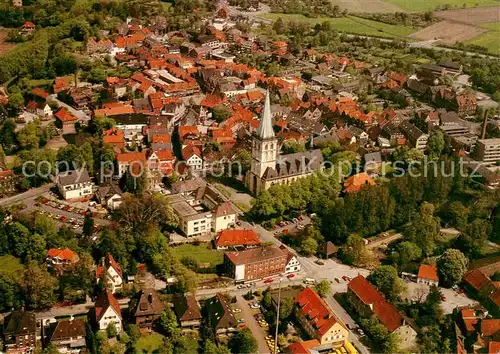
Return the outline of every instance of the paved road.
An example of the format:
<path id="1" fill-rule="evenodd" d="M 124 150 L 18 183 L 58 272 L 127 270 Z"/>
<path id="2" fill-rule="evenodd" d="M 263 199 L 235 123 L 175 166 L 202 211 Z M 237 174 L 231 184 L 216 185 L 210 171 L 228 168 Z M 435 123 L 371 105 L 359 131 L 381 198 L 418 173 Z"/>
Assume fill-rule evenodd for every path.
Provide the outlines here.
<path id="1" fill-rule="evenodd" d="M 52 188 L 53 184 L 46 184 L 38 188 L 32 189 L 31 189 L 25 192 L 11 197 L 0 199 L 0 205 L 4 206 L 5 205 L 11 205 L 20 202 L 24 202 L 29 199 L 34 199 L 42 194 L 47 192 Z"/>
<path id="2" fill-rule="evenodd" d="M 262 327 L 260 327 L 253 315 L 248 303 L 240 294 L 236 296 L 238 307 L 242 310 L 241 314 L 246 326 L 250 329 L 257 342 L 258 346 L 259 353 L 262 354 L 266 353 L 270 353 L 265 337 L 266 335 Z"/>

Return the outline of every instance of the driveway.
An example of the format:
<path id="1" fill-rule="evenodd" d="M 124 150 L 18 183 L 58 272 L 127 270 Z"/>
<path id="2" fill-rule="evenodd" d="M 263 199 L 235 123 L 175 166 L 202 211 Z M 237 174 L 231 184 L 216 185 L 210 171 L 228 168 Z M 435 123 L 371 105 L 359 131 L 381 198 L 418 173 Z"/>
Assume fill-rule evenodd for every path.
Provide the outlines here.
<path id="1" fill-rule="evenodd" d="M 262 327 L 260 327 L 256 320 L 253 316 L 253 314 L 247 302 L 241 295 L 236 295 L 238 307 L 242 310 L 241 315 L 244 320 L 246 325 L 251 331 L 257 342 L 258 346 L 258 351 L 260 354 L 267 353 L 271 353 L 267 345 L 266 338 L 266 333 Z"/>
<path id="2" fill-rule="evenodd" d="M 58 106 L 66 108 L 70 113 L 71 113 L 78 118 L 79 121 L 86 124 L 91 118 L 85 112 L 76 109 L 61 101 L 57 98 L 57 94 L 51 94 L 50 99 L 55 101 L 60 105 Z"/>

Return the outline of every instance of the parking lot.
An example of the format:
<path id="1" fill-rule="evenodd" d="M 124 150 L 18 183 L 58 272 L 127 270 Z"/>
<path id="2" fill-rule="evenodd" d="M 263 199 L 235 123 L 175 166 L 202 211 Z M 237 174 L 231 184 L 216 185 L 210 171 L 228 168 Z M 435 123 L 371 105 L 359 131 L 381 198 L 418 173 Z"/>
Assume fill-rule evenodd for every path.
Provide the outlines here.
<path id="1" fill-rule="evenodd" d="M 474 305 L 478 302 L 472 299 L 471 299 L 464 293 L 452 289 L 444 288 L 440 287 L 439 289 L 443 297 L 443 301 L 441 306 L 445 314 L 451 314 L 456 307 Z M 427 285 L 414 283 L 415 282 L 406 283 L 408 290 L 407 294 L 407 298 L 416 301 L 424 301 L 429 291 L 429 287 Z"/>
<path id="2" fill-rule="evenodd" d="M 257 315 L 261 313 L 260 309 L 255 308 L 253 309 L 249 307 L 249 302 L 254 304 L 255 300 L 247 301 L 240 295 L 237 295 L 237 308 L 241 309 L 240 316 L 237 316 L 244 320 L 243 324 L 251 330 L 253 335 L 257 341 L 259 353 L 271 353 L 269 340 L 267 331 L 269 327 L 261 326 L 262 321 L 258 322 L 255 316 L 260 317 Z M 274 338 L 272 343 L 274 346 Z"/>

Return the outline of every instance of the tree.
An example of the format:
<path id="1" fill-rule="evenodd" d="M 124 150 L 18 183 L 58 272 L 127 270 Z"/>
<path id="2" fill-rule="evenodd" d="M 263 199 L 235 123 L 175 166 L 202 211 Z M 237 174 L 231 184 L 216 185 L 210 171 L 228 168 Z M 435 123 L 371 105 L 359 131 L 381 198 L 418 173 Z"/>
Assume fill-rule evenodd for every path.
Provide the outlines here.
<path id="1" fill-rule="evenodd" d="M 391 259 L 396 263 L 400 265 L 406 265 L 416 260 L 420 259 L 422 255 L 422 251 L 417 245 L 412 242 L 408 241 L 403 241 L 395 247 L 395 251 L 393 251 L 391 255 Z"/>
<path id="2" fill-rule="evenodd" d="M 91 82 L 96 83 L 100 83 L 105 81 L 107 76 L 106 72 L 103 69 L 99 68 L 93 68 L 89 73 L 88 80 Z"/>
<path id="3" fill-rule="evenodd" d="M 177 218 L 167 197 L 159 194 L 152 194 L 146 193 L 143 195 L 135 197 L 130 194 L 124 194 L 119 213 L 121 217 L 121 223 L 126 226 L 134 230 L 144 230 L 151 226 L 163 225 L 174 226 L 177 224 Z"/>
<path id="4" fill-rule="evenodd" d="M 389 300 L 394 301 L 399 299 L 401 295 L 405 290 L 404 284 L 398 276 L 397 270 L 391 266 L 384 265 L 379 267 L 373 272 L 369 275 L 368 280 L 374 284 Z"/>
<path id="5" fill-rule="evenodd" d="M 456 227 L 460 230 L 464 230 L 467 224 L 468 214 L 468 209 L 459 201 L 454 201 L 449 204 L 447 210 L 447 216 L 451 224 Z"/>
<path id="6" fill-rule="evenodd" d="M 174 349 L 174 353 L 197 354 L 198 354 L 199 346 L 198 342 L 199 340 L 198 336 L 194 334 L 190 334 L 183 336 L 179 337 L 175 343 Z"/>
<path id="7" fill-rule="evenodd" d="M 438 130 L 435 130 L 429 137 L 427 146 L 429 154 L 430 159 L 437 159 L 440 157 L 443 150 L 445 146 L 445 142 L 444 137 L 442 132 Z"/>
<path id="8" fill-rule="evenodd" d="M 176 318 L 175 314 L 170 307 L 166 307 L 163 311 L 160 318 L 158 320 L 158 328 L 166 335 L 171 338 L 176 339 L 180 334 L 180 330 L 178 326 L 177 318 Z"/>
<path id="9" fill-rule="evenodd" d="M 114 322 L 110 322 L 106 329 L 106 333 L 108 338 L 112 338 L 116 337 L 118 333 L 116 327 L 115 323 Z"/>
<path id="10" fill-rule="evenodd" d="M 440 223 L 439 219 L 434 217 L 434 206 L 429 203 L 423 203 L 420 208 L 418 217 L 406 227 L 403 233 L 405 240 L 407 240 L 414 243 L 421 248 L 425 255 L 431 255 L 436 246 L 436 240 L 438 239 L 440 232 Z"/>
<path id="11" fill-rule="evenodd" d="M 371 262 L 374 256 L 366 248 L 363 238 L 358 235 L 354 234 L 349 236 L 344 246 L 341 247 L 340 252 L 340 256 L 345 263 L 360 266 L 365 265 Z"/>
<path id="12" fill-rule="evenodd" d="M 301 243 L 301 247 L 302 253 L 307 256 L 311 256 L 317 253 L 318 247 L 318 243 L 315 239 L 311 237 L 306 237 L 308 238 L 303 239 Z"/>
<path id="13" fill-rule="evenodd" d="M 281 298 L 280 307 L 280 319 L 284 320 L 291 316 L 293 312 L 294 308 L 294 299 L 291 297 L 286 297 L 282 299 Z"/>
<path id="14" fill-rule="evenodd" d="M 13 93 L 8 96 L 8 105 L 11 110 L 12 110 L 14 115 L 18 115 L 17 114 L 24 105 L 24 99 L 21 93 L 17 92 Z"/>
<path id="15" fill-rule="evenodd" d="M 230 109 L 227 106 L 223 105 L 217 105 L 213 107 L 212 111 L 212 115 L 213 119 L 220 123 L 231 117 L 232 113 Z"/>
<path id="16" fill-rule="evenodd" d="M 83 235 L 87 236 L 88 237 L 92 236 L 92 235 L 94 231 L 94 221 L 91 210 L 89 209 L 88 209 L 85 214 L 83 225 Z"/>
<path id="17" fill-rule="evenodd" d="M 230 352 L 244 354 L 256 353 L 257 349 L 258 349 L 256 340 L 253 336 L 251 330 L 247 327 L 246 327 L 233 336 L 229 343 Z"/>
<path id="18" fill-rule="evenodd" d="M 447 249 L 444 253 L 439 259 L 437 263 L 440 280 L 444 285 L 448 286 L 452 286 L 462 281 L 464 275 L 467 270 L 468 260 L 463 253 L 456 249 Z"/>
<path id="19" fill-rule="evenodd" d="M 34 263 L 29 265 L 25 272 L 22 287 L 26 295 L 27 304 L 34 309 L 40 309 L 49 308 L 56 302 L 57 298 L 56 294 L 58 282 L 47 270 L 46 267 Z"/>
<path id="20" fill-rule="evenodd" d="M 39 147 L 40 139 L 38 135 L 38 125 L 33 122 L 29 122 L 26 126 L 19 131 L 17 135 L 17 139 L 22 147 L 29 150 L 30 149 L 37 148 Z"/>
<path id="21" fill-rule="evenodd" d="M 330 284 L 328 280 L 322 280 L 322 281 L 315 285 L 314 290 L 323 298 L 327 296 L 330 291 Z"/>
<path id="22" fill-rule="evenodd" d="M 49 343 L 46 348 L 41 351 L 42 354 L 60 354 L 60 353 L 56 346 L 55 346 L 51 343 Z"/>

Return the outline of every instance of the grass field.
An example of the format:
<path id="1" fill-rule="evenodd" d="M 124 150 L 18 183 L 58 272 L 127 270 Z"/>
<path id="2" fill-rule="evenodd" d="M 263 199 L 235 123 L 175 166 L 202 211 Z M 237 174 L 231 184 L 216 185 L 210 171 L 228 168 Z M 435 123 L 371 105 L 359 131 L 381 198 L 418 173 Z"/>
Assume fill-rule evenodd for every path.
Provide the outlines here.
<path id="1" fill-rule="evenodd" d="M 157 352 L 161 347 L 163 343 L 163 336 L 159 334 L 155 333 L 154 334 L 144 335 L 139 338 L 135 345 L 135 353 L 152 353 Z"/>
<path id="2" fill-rule="evenodd" d="M 397 6 L 405 10 L 415 12 L 419 12 L 432 11 L 436 10 L 437 6 L 449 5 L 454 8 L 462 8 L 463 4 L 466 4 L 466 7 L 475 7 L 477 3 L 477 5 L 481 7 L 488 6 L 496 6 L 500 5 L 499 1 L 491 0 L 428 0 L 384 0 L 387 2 Z"/>
<path id="3" fill-rule="evenodd" d="M 307 22 L 313 25 L 327 21 L 330 22 L 331 26 L 338 31 L 353 34 L 370 36 L 391 38 L 398 37 L 406 37 L 415 31 L 415 29 L 411 27 L 399 25 L 392 25 L 353 16 L 337 18 L 322 17 L 314 18 L 309 18 L 305 16 L 297 14 L 289 14 L 267 13 L 269 14 L 260 15 L 264 18 L 270 19 L 274 21 L 281 17 L 285 21 Z"/>
<path id="4" fill-rule="evenodd" d="M 478 45 L 482 46 L 488 49 L 489 52 L 496 54 L 500 54 L 500 22 L 493 23 L 485 23 L 480 26 L 489 30 L 488 31 L 468 41 L 467 44 L 471 44 Z"/>
<path id="5" fill-rule="evenodd" d="M 209 263 L 213 266 L 223 263 L 223 253 L 219 251 L 210 248 L 210 244 L 202 244 L 198 245 L 188 244 L 182 244 L 184 245 L 177 246 L 173 249 L 175 254 L 181 259 L 187 256 L 192 256 L 200 263 Z"/>

